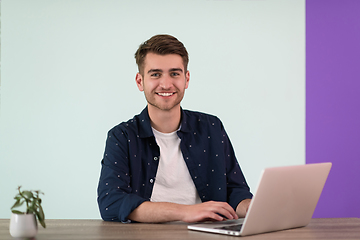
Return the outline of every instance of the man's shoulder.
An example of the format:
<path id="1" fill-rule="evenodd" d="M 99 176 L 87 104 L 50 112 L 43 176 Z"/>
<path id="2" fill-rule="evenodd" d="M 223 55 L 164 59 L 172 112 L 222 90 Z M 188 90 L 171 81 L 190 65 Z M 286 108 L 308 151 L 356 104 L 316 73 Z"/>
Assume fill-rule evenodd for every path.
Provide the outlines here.
<path id="1" fill-rule="evenodd" d="M 212 114 L 207 113 L 198 111 L 184 109 L 183 111 L 185 115 L 186 114 L 190 119 L 196 118 L 194 119 L 205 119 L 218 120 L 220 119 L 216 116 Z"/>
<path id="2" fill-rule="evenodd" d="M 216 139 L 220 138 L 223 133 L 224 128 L 222 123 L 220 119 L 216 116 L 211 114 L 197 111 L 183 110 L 183 116 L 182 120 L 181 131 L 185 133 L 193 133 L 193 136 L 204 138 L 209 138 Z"/>
<path id="3" fill-rule="evenodd" d="M 220 119 L 216 116 L 215 115 L 203 112 L 190 110 L 183 110 L 183 112 L 186 117 L 186 121 L 190 123 L 191 125 L 195 123 L 196 122 L 204 124 L 205 123 L 212 125 L 217 125 L 222 124 Z"/>
<path id="4" fill-rule="evenodd" d="M 117 134 L 124 134 L 147 135 L 151 134 L 151 132 L 149 132 L 149 128 L 151 130 L 149 118 L 146 111 L 143 110 L 141 113 L 136 115 L 132 118 L 126 121 L 124 121 L 118 124 L 108 131 Z"/>
<path id="5" fill-rule="evenodd" d="M 142 113 L 138 114 L 126 121 L 121 122 L 110 129 L 110 131 L 117 132 L 126 132 L 130 131 L 135 132 L 139 131 L 139 123 L 143 123 L 147 120 L 142 116 Z"/>
<path id="6" fill-rule="evenodd" d="M 137 129 L 136 124 L 136 119 L 135 117 L 126 121 L 121 122 L 118 124 L 112 127 L 109 131 L 110 132 L 119 133 L 126 132 L 130 130 L 135 130 Z"/>

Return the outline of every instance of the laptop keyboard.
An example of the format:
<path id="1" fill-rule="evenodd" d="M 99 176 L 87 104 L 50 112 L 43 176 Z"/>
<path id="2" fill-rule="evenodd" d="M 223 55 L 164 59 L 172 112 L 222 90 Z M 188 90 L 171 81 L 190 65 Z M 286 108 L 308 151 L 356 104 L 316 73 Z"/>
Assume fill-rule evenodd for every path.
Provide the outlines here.
<path id="1" fill-rule="evenodd" d="M 218 229 L 228 230 L 235 231 L 240 231 L 242 227 L 242 224 L 237 224 L 239 225 L 234 225 L 219 227 Z"/>

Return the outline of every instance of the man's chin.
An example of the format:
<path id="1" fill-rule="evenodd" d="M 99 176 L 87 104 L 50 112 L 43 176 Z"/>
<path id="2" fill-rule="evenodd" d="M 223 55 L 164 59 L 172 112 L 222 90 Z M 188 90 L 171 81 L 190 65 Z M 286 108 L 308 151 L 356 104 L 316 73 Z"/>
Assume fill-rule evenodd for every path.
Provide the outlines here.
<path id="1" fill-rule="evenodd" d="M 155 104 L 148 102 L 148 104 L 157 109 L 163 111 L 167 111 L 169 112 L 175 109 L 180 107 L 180 103 L 173 105 L 169 105 Z"/>

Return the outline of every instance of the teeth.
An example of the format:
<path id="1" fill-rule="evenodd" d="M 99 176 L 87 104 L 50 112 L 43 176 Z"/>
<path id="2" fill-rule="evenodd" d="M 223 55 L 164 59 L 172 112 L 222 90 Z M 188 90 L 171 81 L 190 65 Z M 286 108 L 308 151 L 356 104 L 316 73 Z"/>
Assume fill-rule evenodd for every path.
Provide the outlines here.
<path id="1" fill-rule="evenodd" d="M 158 95 L 163 96 L 170 96 L 174 94 L 172 93 L 158 93 Z"/>

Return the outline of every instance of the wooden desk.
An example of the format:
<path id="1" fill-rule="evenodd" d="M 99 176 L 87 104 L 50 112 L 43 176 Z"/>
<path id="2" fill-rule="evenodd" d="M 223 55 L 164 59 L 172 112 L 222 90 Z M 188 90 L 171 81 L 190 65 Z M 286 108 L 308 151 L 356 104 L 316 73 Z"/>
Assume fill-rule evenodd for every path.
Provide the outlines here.
<path id="1" fill-rule="evenodd" d="M 217 234 L 206 233 L 187 230 L 186 224 L 126 224 L 109 222 L 105 222 L 101 220 L 46 220 L 47 228 L 39 227 L 39 231 L 36 240 L 55 240 L 59 239 L 63 240 L 72 239 L 70 240 L 99 239 L 167 239 L 195 239 L 199 240 L 206 239 L 235 239 L 235 237 Z M 241 237 L 240 239 L 335 239 L 360 239 L 360 218 L 334 218 L 332 219 L 312 219 L 311 223 L 306 227 L 276 232 L 256 235 L 245 237 Z M 13 240 L 9 233 L 9 219 L 0 219 L 0 240 Z"/>

